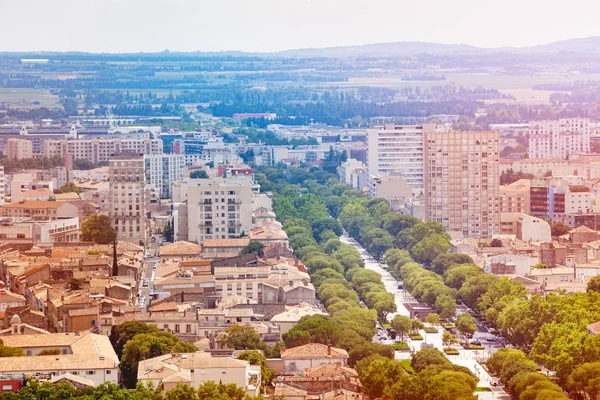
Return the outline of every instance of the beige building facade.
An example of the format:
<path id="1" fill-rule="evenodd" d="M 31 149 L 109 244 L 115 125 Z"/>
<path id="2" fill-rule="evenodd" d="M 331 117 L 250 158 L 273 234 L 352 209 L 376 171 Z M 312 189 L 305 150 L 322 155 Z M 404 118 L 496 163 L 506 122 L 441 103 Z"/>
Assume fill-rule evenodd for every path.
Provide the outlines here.
<path id="1" fill-rule="evenodd" d="M 145 241 L 146 234 L 145 197 L 144 184 L 145 180 L 144 167 L 144 160 L 140 155 L 132 154 L 125 154 L 111 157 L 109 164 L 109 183 L 110 213 L 111 221 L 117 233 L 118 240 L 125 240 L 135 244 L 139 244 Z"/>
<path id="2" fill-rule="evenodd" d="M 425 136 L 425 220 L 440 222 L 449 233 L 471 238 L 488 238 L 499 232 L 500 223 L 499 216 L 499 134 L 495 132 L 473 132 L 452 131 L 448 132 L 429 132 Z"/>

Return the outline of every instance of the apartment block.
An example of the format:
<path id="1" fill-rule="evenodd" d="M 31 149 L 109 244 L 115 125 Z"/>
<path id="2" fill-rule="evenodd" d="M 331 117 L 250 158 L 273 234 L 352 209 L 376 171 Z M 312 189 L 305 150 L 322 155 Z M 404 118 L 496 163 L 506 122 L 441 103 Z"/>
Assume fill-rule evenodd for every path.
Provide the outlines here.
<path id="1" fill-rule="evenodd" d="M 145 241 L 145 192 L 144 187 L 145 183 L 144 160 L 141 155 L 126 153 L 121 155 L 111 157 L 109 163 L 109 182 L 110 216 L 119 240 L 124 240 L 132 243 L 139 244 Z"/>
<path id="2" fill-rule="evenodd" d="M 384 175 L 395 174 L 403 176 L 408 185 L 414 189 L 421 191 L 423 187 L 423 168 L 424 134 L 430 132 L 445 131 L 445 127 L 440 127 L 433 124 L 413 125 L 402 125 L 386 124 L 386 125 L 373 128 L 368 130 L 367 142 L 368 146 L 367 155 L 367 166 L 369 175 Z"/>
<path id="3" fill-rule="evenodd" d="M 517 213 L 530 214 L 530 197 L 531 181 L 526 179 L 521 179 L 511 184 L 500 186 L 500 213 Z"/>
<path id="4" fill-rule="evenodd" d="M 183 155 L 171 154 L 154 154 L 150 155 L 146 154 L 144 158 L 146 181 L 146 185 L 150 185 L 159 191 L 161 198 L 171 198 L 171 185 L 173 181 L 180 180 L 183 176 L 185 168 L 185 158 Z"/>
<path id="5" fill-rule="evenodd" d="M 163 145 L 162 140 L 158 139 L 89 139 L 69 140 L 65 139 L 63 140 L 49 140 L 44 143 L 44 152 L 45 156 L 50 157 L 56 156 L 63 157 L 69 153 L 76 159 L 84 159 L 96 164 L 100 162 L 107 162 L 113 154 L 129 153 L 144 154 L 163 154 Z"/>
<path id="6" fill-rule="evenodd" d="M 337 171 L 340 178 L 340 182 L 342 183 L 351 185 L 353 189 L 360 190 L 367 186 L 367 175 L 366 166 L 362 163 L 364 162 L 351 158 L 344 162 L 338 167 Z"/>
<path id="7" fill-rule="evenodd" d="M 247 235 L 252 226 L 252 193 L 255 185 L 250 177 L 241 176 L 234 178 L 228 178 L 190 179 L 186 180 L 185 190 L 187 199 L 188 231 L 188 241 L 201 243 L 206 239 L 217 239 L 234 238 L 240 236 L 243 231 Z"/>
<path id="8" fill-rule="evenodd" d="M 600 179 L 600 156 L 596 159 L 575 159 L 571 160 L 557 159 L 529 159 L 517 160 L 511 163 L 505 164 L 504 170 L 511 168 L 515 172 L 520 172 L 529 173 L 541 178 L 550 170 L 553 177 L 581 177 L 586 180 L 596 179 Z"/>
<path id="9" fill-rule="evenodd" d="M 589 119 L 585 118 L 574 118 L 570 119 L 539 121 L 530 122 L 529 129 L 529 158 L 567 158 L 570 154 L 590 152 L 590 138 L 591 132 Z"/>
<path id="10" fill-rule="evenodd" d="M 7 154 L 8 158 L 16 160 L 28 159 L 33 157 L 33 144 L 31 140 L 22 139 L 10 138 L 7 143 Z"/>
<path id="11" fill-rule="evenodd" d="M 499 232 L 499 132 L 473 132 L 451 131 L 449 132 L 426 132 L 425 137 L 425 201 L 426 205 L 425 218 L 430 221 L 436 221 L 442 224 L 450 234 L 456 233 L 471 238 L 487 238 Z"/>

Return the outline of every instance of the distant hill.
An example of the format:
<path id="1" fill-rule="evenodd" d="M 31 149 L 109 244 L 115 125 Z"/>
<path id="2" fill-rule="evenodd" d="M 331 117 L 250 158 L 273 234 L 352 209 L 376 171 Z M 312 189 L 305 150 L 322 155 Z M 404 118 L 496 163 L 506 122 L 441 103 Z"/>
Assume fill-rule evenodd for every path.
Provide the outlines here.
<path id="1" fill-rule="evenodd" d="M 440 54 L 441 53 L 478 53 L 483 50 L 474 46 L 462 44 L 445 44 L 422 42 L 394 42 L 390 43 L 383 43 L 354 46 L 346 46 L 323 48 L 311 48 L 281 51 L 273 54 L 273 55 L 285 57 L 333 57 L 337 58 L 354 57 L 380 57 L 384 56 L 389 57 L 404 57 L 422 53 Z"/>
<path id="2" fill-rule="evenodd" d="M 444 44 L 424 42 L 399 42 L 372 44 L 357 46 L 347 46 L 323 48 L 311 48 L 281 51 L 271 54 L 276 56 L 289 57 L 333 57 L 337 58 L 354 57 L 405 57 L 422 53 L 437 54 L 461 54 L 506 53 L 557 53 L 566 51 L 584 53 L 600 53 L 600 37 L 587 37 L 589 38 L 570 39 L 537 46 L 525 47 L 484 48 L 462 44 Z"/>
<path id="3" fill-rule="evenodd" d="M 149 53 L 98 53 L 76 52 L 0 52 L 0 56 L 8 55 L 26 58 L 65 57 L 75 59 L 87 59 L 124 60 L 136 59 L 147 60 L 191 60 L 208 57 L 224 57 L 237 58 L 260 57 L 292 57 L 305 58 L 309 57 L 340 58 L 368 57 L 387 58 L 409 57 L 419 54 L 475 55 L 485 55 L 501 53 L 524 54 L 554 54 L 562 52 L 572 52 L 594 54 L 600 54 L 600 36 L 584 38 L 570 39 L 541 45 L 526 47 L 511 47 L 485 48 L 462 44 L 447 44 L 424 42 L 396 42 L 322 48 L 313 48 L 293 49 L 270 53 L 253 53 L 238 51 L 204 52 L 200 51 L 192 52 L 165 51 Z"/>

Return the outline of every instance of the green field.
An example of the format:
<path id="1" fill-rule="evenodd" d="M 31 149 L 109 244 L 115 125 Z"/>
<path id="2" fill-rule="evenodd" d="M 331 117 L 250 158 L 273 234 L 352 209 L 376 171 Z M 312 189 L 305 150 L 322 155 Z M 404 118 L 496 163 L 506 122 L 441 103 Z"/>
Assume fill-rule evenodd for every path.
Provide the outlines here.
<path id="1" fill-rule="evenodd" d="M 51 108 L 60 106 L 59 97 L 50 93 L 50 91 L 46 89 L 0 88 L 0 103 L 9 103 L 12 105 L 22 107 L 47 107 Z M 40 104 L 33 104 L 36 100 Z"/>

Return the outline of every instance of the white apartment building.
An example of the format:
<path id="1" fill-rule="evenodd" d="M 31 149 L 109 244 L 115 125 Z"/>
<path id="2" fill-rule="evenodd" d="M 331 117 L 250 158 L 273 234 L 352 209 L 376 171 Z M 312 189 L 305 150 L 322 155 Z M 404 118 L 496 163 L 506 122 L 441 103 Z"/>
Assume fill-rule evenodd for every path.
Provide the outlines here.
<path id="1" fill-rule="evenodd" d="M 154 154 L 150 155 L 146 154 L 144 158 L 146 181 L 146 185 L 152 186 L 159 191 L 161 198 L 171 198 L 171 186 L 172 182 L 182 179 L 185 168 L 185 159 L 184 155 L 172 154 Z"/>
<path id="2" fill-rule="evenodd" d="M 589 119 L 585 118 L 572 118 L 570 119 L 564 119 L 548 121 L 534 121 L 529 123 L 529 158 L 559 158 L 566 159 L 570 154 L 579 153 L 590 153 L 590 138 L 591 132 Z"/>
<path id="3" fill-rule="evenodd" d="M 451 131 L 449 132 L 432 132 L 425 135 L 425 218 L 442 224 L 450 234 L 456 233 L 471 238 L 487 238 L 499 232 L 499 132 L 473 132 Z"/>
<path id="4" fill-rule="evenodd" d="M 33 157 L 33 142 L 29 140 L 23 139 L 12 138 L 8 139 L 7 154 L 8 158 L 18 160 L 27 159 Z"/>
<path id="5" fill-rule="evenodd" d="M 361 161 L 351 158 L 344 162 L 338 167 L 337 171 L 340 178 L 340 182 L 342 183 L 351 185 L 353 189 L 361 190 L 367 186 L 367 174 L 366 167 Z"/>
<path id="6" fill-rule="evenodd" d="M 501 165 L 501 172 L 506 170 L 511 169 L 515 172 L 520 172 L 529 173 L 541 178 L 550 170 L 553 177 L 581 177 L 586 180 L 600 179 L 600 154 L 597 160 L 588 160 L 576 159 L 572 160 L 556 159 L 530 159 L 516 160 L 512 163 Z"/>
<path id="7" fill-rule="evenodd" d="M 247 235 L 252 226 L 252 196 L 254 184 L 251 177 L 228 178 L 187 179 L 186 195 L 188 203 L 188 241 L 201 243 L 205 239 L 232 238 L 239 236 L 243 231 Z"/>
<path id="8" fill-rule="evenodd" d="M 104 162 L 109 161 L 110 156 L 114 154 L 120 154 L 126 152 L 141 154 L 163 154 L 163 144 L 161 139 L 134 139 L 104 139 L 56 140 L 49 140 L 44 143 L 44 154 L 48 157 L 58 156 L 63 157 L 67 154 L 72 154 L 75 159 L 84 159 L 96 164 L 100 162 Z"/>
<path id="9" fill-rule="evenodd" d="M 367 140 L 368 147 L 367 154 L 367 166 L 369 175 L 386 175 L 393 174 L 402 175 L 409 186 L 420 192 L 423 188 L 423 167 L 424 133 L 429 132 L 443 132 L 447 130 L 444 126 L 437 126 L 433 124 L 413 125 L 404 125 L 384 124 L 386 125 L 368 129 Z"/>
<path id="10" fill-rule="evenodd" d="M 110 216 L 114 227 L 117 233 L 118 240 L 125 240 L 137 244 L 145 241 L 145 187 L 144 160 L 140 155 L 126 153 L 121 155 L 111 157 L 109 163 L 109 180 Z"/>

